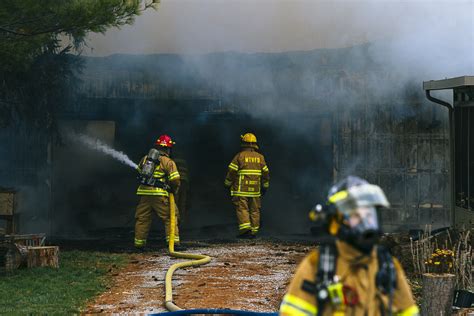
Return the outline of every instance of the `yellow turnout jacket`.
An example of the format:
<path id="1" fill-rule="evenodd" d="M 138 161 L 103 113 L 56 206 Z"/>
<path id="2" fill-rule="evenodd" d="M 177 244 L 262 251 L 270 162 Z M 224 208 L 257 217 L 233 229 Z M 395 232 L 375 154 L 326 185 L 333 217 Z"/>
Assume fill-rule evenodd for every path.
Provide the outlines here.
<path id="1" fill-rule="evenodd" d="M 268 166 L 266 164 L 264 156 L 252 148 L 244 148 L 242 151 L 235 155 L 228 167 L 227 175 L 225 181 L 225 185 L 230 187 L 231 191 L 231 196 L 260 197 L 261 195 L 261 187 L 268 188 L 270 179 Z"/>
<path id="2" fill-rule="evenodd" d="M 336 246 L 338 253 L 336 269 L 336 274 L 344 285 L 349 286 L 356 291 L 359 302 L 354 306 L 343 306 L 336 308 L 329 303 L 324 307 L 323 316 L 340 316 L 344 315 L 357 316 L 381 316 L 381 306 L 387 311 L 388 297 L 380 292 L 376 287 L 375 278 L 378 271 L 377 249 L 373 250 L 370 256 L 364 255 L 348 244 L 338 240 Z M 312 251 L 299 265 L 281 304 L 280 315 L 291 316 L 303 316 L 316 315 L 318 308 L 315 294 L 302 290 L 304 280 L 315 282 L 319 256 L 318 251 Z M 415 316 L 420 314 L 413 298 L 412 293 L 403 270 L 397 259 L 393 258 L 397 277 L 397 285 L 393 297 L 393 315 L 400 316 Z"/>

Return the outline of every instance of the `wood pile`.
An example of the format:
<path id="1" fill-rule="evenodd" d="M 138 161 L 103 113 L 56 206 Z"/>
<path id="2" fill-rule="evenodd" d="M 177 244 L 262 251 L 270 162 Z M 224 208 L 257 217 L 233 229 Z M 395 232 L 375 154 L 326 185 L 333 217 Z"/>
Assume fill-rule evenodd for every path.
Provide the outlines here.
<path id="1" fill-rule="evenodd" d="M 30 268 L 37 267 L 46 267 L 59 268 L 59 247 L 55 246 L 47 246 L 25 243 L 22 239 L 17 243 L 12 239 L 4 239 L 0 244 L 0 270 L 8 273 L 21 267 L 26 267 Z"/>
<path id="2" fill-rule="evenodd" d="M 59 247 L 55 246 L 44 246 L 40 247 L 27 247 L 27 265 L 29 268 L 36 267 L 48 267 L 59 268 L 59 263 L 58 259 L 59 251 Z"/>

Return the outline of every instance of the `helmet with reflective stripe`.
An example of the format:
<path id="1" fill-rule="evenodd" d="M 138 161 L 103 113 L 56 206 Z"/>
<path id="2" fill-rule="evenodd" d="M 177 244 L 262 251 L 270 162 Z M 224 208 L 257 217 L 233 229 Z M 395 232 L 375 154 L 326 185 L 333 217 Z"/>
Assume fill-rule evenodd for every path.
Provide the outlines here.
<path id="1" fill-rule="evenodd" d="M 242 147 L 250 147 L 258 149 L 257 140 L 256 136 L 252 133 L 247 133 L 243 135 L 241 135 L 241 141 Z"/>
<path id="2" fill-rule="evenodd" d="M 390 205 L 382 189 L 378 186 L 369 183 L 365 180 L 355 176 L 349 176 L 330 188 L 328 195 L 328 200 L 329 204 L 333 204 L 338 210 L 344 214 L 348 214 L 356 208 L 361 207 L 389 207 Z"/>
<path id="3" fill-rule="evenodd" d="M 350 176 L 335 184 L 329 191 L 327 203 L 330 207 L 325 209 L 318 204 L 312 212 L 313 217 L 325 219 L 327 227 L 329 233 L 338 237 L 365 253 L 370 253 L 377 242 L 381 234 L 381 227 L 378 216 L 378 209 L 390 207 L 390 205 L 385 194 L 379 186 L 370 183 L 363 179 L 354 176 Z"/>
<path id="4" fill-rule="evenodd" d="M 162 135 L 156 140 L 155 145 L 165 147 L 172 148 L 175 143 L 176 142 L 173 142 L 170 136 L 166 135 Z"/>
<path id="5" fill-rule="evenodd" d="M 354 246 L 364 252 L 369 253 L 377 242 L 381 233 L 381 229 L 377 212 L 380 207 L 388 208 L 390 205 L 383 191 L 379 186 L 368 183 L 366 180 L 353 176 L 349 176 L 333 186 L 329 191 L 328 198 L 328 204 L 334 206 L 336 213 L 333 234 L 337 234 L 341 238 Z"/>

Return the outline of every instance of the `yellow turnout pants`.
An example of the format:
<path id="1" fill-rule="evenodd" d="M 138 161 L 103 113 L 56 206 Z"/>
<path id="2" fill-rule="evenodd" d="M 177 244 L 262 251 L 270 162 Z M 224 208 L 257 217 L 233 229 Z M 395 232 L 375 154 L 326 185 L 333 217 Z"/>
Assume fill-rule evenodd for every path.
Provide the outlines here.
<path id="1" fill-rule="evenodd" d="M 250 231 L 254 234 L 257 234 L 259 229 L 260 220 L 261 198 L 259 197 L 249 197 L 235 196 L 231 198 L 236 209 L 236 213 L 239 225 L 239 234 L 244 234 Z"/>
<path id="2" fill-rule="evenodd" d="M 141 247 L 145 246 L 152 220 L 152 210 L 154 210 L 158 216 L 162 219 L 165 224 L 166 241 L 169 241 L 170 216 L 169 215 L 169 197 L 165 196 L 141 195 L 139 203 L 136 209 L 135 218 L 136 221 L 135 226 L 135 247 Z M 180 239 L 179 238 L 178 221 L 176 218 L 175 237 L 174 239 L 175 243 L 179 243 Z"/>

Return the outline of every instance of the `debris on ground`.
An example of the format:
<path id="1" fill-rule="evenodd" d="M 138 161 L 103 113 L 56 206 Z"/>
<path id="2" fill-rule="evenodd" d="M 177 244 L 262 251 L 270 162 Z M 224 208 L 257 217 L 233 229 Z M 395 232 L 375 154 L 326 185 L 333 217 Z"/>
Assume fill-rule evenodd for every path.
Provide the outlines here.
<path id="1" fill-rule="evenodd" d="M 173 279 L 173 298 L 176 305 L 184 309 L 205 308 L 231 309 L 270 312 L 277 311 L 283 295 L 297 265 L 311 248 L 306 245 L 285 243 L 284 245 L 272 242 L 259 241 L 242 241 L 237 243 L 213 244 L 198 244 L 189 247 L 185 252 L 205 254 L 212 257 L 212 261 L 208 264 L 200 267 L 180 269 L 175 272 Z M 129 264 L 124 268 L 118 271 L 109 290 L 98 297 L 86 308 L 85 314 L 102 312 L 107 313 L 151 313 L 164 312 L 164 280 L 167 269 L 179 259 L 170 258 L 163 249 L 163 253 L 153 252 L 133 255 Z"/>

